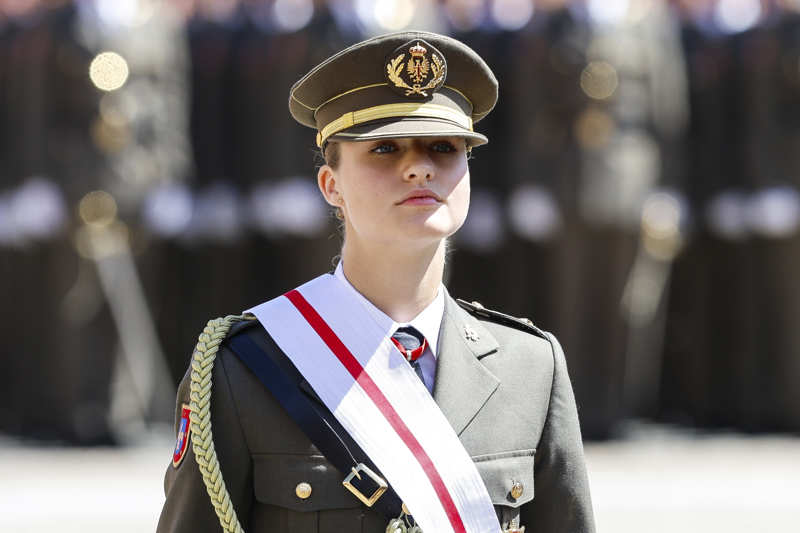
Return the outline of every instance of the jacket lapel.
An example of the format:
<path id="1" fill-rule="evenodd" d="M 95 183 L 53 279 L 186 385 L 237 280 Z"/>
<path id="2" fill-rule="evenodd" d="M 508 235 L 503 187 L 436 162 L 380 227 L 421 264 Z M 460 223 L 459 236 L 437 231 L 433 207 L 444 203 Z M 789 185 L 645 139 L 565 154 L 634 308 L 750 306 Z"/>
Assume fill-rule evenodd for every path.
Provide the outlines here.
<path id="1" fill-rule="evenodd" d="M 499 380 L 480 362 L 480 358 L 499 349 L 499 345 L 494 337 L 471 315 L 464 310 L 446 293 L 445 307 L 438 346 L 437 367 L 433 395 L 434 399 L 457 434 L 461 434 L 499 385 Z"/>

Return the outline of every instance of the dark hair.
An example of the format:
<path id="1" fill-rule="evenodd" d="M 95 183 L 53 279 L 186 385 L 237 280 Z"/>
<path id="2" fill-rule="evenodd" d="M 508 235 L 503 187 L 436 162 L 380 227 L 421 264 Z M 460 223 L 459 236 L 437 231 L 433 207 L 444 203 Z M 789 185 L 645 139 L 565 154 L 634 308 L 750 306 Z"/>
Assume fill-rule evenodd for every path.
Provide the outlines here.
<path id="1" fill-rule="evenodd" d="M 339 164 L 341 155 L 341 148 L 339 143 L 334 141 L 328 141 L 322 151 L 322 155 L 324 160 L 327 165 L 336 170 Z"/>

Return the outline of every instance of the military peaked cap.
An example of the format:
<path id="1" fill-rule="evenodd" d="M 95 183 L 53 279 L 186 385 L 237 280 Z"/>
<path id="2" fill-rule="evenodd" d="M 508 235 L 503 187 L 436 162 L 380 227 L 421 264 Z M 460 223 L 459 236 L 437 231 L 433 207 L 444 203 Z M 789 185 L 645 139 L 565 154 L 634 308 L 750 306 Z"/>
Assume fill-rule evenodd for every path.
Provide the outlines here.
<path id="1" fill-rule="evenodd" d="M 382 35 L 356 44 L 325 60 L 293 85 L 290 92 L 289 107 L 292 115 L 299 123 L 317 130 L 317 146 L 324 147 L 329 140 L 362 141 L 394 137 L 425 136 L 457 136 L 466 138 L 469 146 L 486 144 L 487 138 L 473 130 L 473 125 L 489 113 L 496 103 L 498 86 L 496 78 L 480 56 L 460 41 L 434 33 L 413 31 Z"/>

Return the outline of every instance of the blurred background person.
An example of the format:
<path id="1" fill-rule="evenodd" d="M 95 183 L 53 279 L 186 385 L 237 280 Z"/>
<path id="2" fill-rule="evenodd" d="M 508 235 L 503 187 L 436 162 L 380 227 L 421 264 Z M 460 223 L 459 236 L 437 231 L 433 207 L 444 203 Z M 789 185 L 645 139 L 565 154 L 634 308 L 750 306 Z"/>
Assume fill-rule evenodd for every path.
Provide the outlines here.
<path id="1" fill-rule="evenodd" d="M 797 329 L 791 325 L 798 301 L 796 276 L 789 273 L 797 263 L 798 206 L 795 155 L 791 147 L 797 136 L 797 123 L 792 102 L 799 73 L 797 41 L 792 28 L 797 28 L 797 2 L 709 1 L 679 3 L 689 77 L 690 108 L 685 189 L 693 213 L 688 245 L 675 264 L 669 302 L 660 409 L 662 418 L 704 427 L 735 427 L 752 431 L 797 429 L 798 396 L 786 381 L 798 379 Z"/>

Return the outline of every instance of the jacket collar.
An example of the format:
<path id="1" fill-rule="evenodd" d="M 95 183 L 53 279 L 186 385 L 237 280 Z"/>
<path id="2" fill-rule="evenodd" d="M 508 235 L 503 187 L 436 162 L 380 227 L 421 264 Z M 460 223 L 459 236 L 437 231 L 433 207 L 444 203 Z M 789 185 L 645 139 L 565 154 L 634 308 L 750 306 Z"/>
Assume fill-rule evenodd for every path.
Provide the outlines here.
<path id="1" fill-rule="evenodd" d="M 454 299 L 445 291 L 445 305 L 440 332 L 436 374 L 433 393 L 434 399 L 456 433 L 460 435 L 470 422 L 481 409 L 499 386 L 500 380 L 482 364 L 480 359 L 499 350 L 499 344 L 493 335 L 474 317 L 458 305 Z M 300 376 L 299 385 L 305 393 L 324 405 L 305 379 Z"/>
<path id="2" fill-rule="evenodd" d="M 433 395 L 434 399 L 457 434 L 461 434 L 466 427 L 498 387 L 500 382 L 481 362 L 481 358 L 499 350 L 499 344 L 492 334 L 474 317 L 463 309 L 446 292 L 445 297 L 445 307 L 439 340 L 439 351 Z"/>

